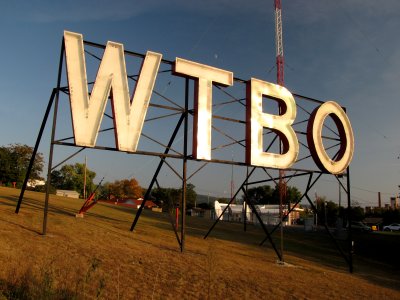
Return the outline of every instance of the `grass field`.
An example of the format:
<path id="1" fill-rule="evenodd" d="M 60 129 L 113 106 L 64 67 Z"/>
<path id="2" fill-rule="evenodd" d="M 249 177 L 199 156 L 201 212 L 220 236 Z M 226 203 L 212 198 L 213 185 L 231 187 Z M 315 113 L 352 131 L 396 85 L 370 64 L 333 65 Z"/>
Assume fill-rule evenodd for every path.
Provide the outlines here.
<path id="1" fill-rule="evenodd" d="M 27 299 L 255 299 L 400 299 L 400 278 L 399 265 L 392 262 L 378 246 L 373 246 L 369 251 L 368 240 L 376 236 L 355 236 L 354 274 L 349 274 L 347 265 L 324 232 L 307 233 L 300 230 L 284 230 L 284 253 L 285 265 L 276 264 L 277 256 L 268 242 L 261 248 L 258 244 L 265 236 L 260 228 L 251 226 L 244 233 L 242 224 L 220 222 L 208 238 L 202 239 L 212 224 L 211 220 L 187 217 L 186 250 L 181 253 L 173 231 L 166 215 L 145 211 L 138 223 L 134 232 L 129 231 L 135 212 L 131 209 L 101 203 L 92 208 L 84 218 L 74 218 L 82 203 L 81 200 L 50 196 L 47 236 L 41 236 L 44 194 L 27 192 L 19 214 L 14 213 L 19 190 L 0 187 L 0 298 Z M 387 247 L 387 243 L 399 245 L 400 235 L 388 235 L 392 242 L 380 241 Z M 274 234 L 274 239 L 279 246 L 278 234 Z"/>

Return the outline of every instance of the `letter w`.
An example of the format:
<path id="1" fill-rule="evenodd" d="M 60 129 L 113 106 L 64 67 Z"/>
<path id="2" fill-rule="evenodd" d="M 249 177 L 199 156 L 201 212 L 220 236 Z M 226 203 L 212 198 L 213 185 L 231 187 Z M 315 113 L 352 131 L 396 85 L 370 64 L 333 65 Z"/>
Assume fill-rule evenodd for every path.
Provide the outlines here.
<path id="1" fill-rule="evenodd" d="M 83 40 L 82 34 L 65 31 L 64 35 L 67 71 L 69 87 L 72 119 L 74 135 L 76 145 L 94 148 L 105 109 L 108 97 L 111 96 L 111 102 L 114 120 L 116 146 L 119 151 L 136 152 L 147 110 L 162 56 L 161 54 L 148 51 L 144 60 L 136 86 L 131 99 L 129 95 L 129 89 L 125 61 L 123 44 L 108 42 L 101 61 L 93 88 L 89 98 Z"/>

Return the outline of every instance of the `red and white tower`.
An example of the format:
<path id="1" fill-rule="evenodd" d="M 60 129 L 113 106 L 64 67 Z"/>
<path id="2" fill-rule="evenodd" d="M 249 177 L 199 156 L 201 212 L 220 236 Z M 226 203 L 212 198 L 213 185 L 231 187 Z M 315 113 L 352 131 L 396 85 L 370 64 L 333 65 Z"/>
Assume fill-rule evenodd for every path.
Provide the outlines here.
<path id="1" fill-rule="evenodd" d="M 277 77 L 277 84 L 283 86 L 284 86 L 284 58 L 283 49 L 282 26 L 282 19 L 281 0 L 274 0 L 275 4 L 275 33 L 276 55 Z"/>
<path id="2" fill-rule="evenodd" d="M 277 77 L 277 84 L 284 87 L 284 59 L 283 48 L 282 25 L 282 13 L 281 0 L 274 0 L 275 8 L 275 33 L 276 55 Z M 284 170 L 279 170 L 279 193 L 280 207 L 279 211 L 281 223 L 280 229 L 281 237 L 280 241 L 281 255 L 281 262 L 284 263 L 283 252 L 283 212 L 284 204 L 286 201 L 286 193 L 287 191 L 286 182 L 284 178 L 285 174 Z M 279 107 L 279 111 L 281 114 L 283 110 L 281 106 Z M 283 148 L 282 141 L 280 147 L 282 153 Z"/>

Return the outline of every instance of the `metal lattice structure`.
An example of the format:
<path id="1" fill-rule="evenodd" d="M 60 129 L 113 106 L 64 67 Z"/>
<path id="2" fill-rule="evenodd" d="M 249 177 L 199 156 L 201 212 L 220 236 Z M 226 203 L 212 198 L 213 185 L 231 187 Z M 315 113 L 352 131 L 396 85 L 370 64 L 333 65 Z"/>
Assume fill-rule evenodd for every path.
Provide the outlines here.
<path id="1" fill-rule="evenodd" d="M 281 0 L 274 0 L 275 12 L 275 35 L 276 57 L 277 79 L 277 84 L 284 87 L 284 61 L 283 44 L 282 21 L 282 11 Z M 285 174 L 284 170 L 280 170 L 279 179 L 279 195 L 280 201 L 279 205 L 280 209 L 280 218 L 282 224 L 283 218 L 283 205 L 286 201 L 287 191 L 287 183 L 284 178 Z M 283 252 L 283 226 L 281 223 L 281 252 Z M 283 263 L 283 255 L 280 258 Z M 282 109 L 280 106 L 279 110 L 281 113 Z M 280 148 L 281 152 L 282 152 L 282 146 Z"/>
<path id="2" fill-rule="evenodd" d="M 246 80 L 234 77 L 234 85 L 229 87 L 212 86 L 213 97 L 213 131 L 212 158 L 208 160 L 199 160 L 193 157 L 192 140 L 191 136 L 194 107 L 195 84 L 193 79 L 173 76 L 174 61 L 163 59 L 157 76 L 157 82 L 152 95 L 140 142 L 140 146 L 134 155 L 152 156 L 158 158 L 159 162 L 150 181 L 143 201 L 134 218 L 130 230 L 134 230 L 154 186 L 160 186 L 160 173 L 166 170 L 177 177 L 181 183 L 182 193 L 180 208 L 182 212 L 186 211 L 186 190 L 187 182 L 213 164 L 234 166 L 243 169 L 244 180 L 231 197 L 229 204 L 242 192 L 245 200 L 259 221 L 265 234 L 265 239 L 261 244 L 268 240 L 280 260 L 283 254 L 279 251 L 271 237 L 277 227 L 271 230 L 264 225 L 252 200 L 246 194 L 247 186 L 269 183 L 278 184 L 279 170 L 271 168 L 249 166 L 246 162 L 244 153 L 246 146 L 245 130 L 246 120 L 245 116 Z M 304 199 L 317 211 L 310 196 L 311 190 L 322 176 L 334 177 L 347 195 L 348 207 L 350 207 L 350 176 L 348 167 L 344 175 L 339 177 L 322 171 L 316 168 L 307 145 L 307 123 L 313 109 L 324 102 L 308 97 L 294 94 L 299 115 L 293 127 L 298 137 L 301 154 L 292 168 L 285 170 L 284 178 L 287 182 L 299 180 L 304 182 L 302 196 L 294 207 Z M 57 121 L 61 118 L 66 122 L 64 111 L 68 111 L 70 93 L 65 72 L 65 50 L 63 41 L 61 49 L 57 85 L 52 91 L 34 149 L 31 161 L 16 209 L 17 214 L 20 209 L 30 171 L 52 108 L 53 114 L 48 168 L 47 183 L 51 182 L 51 172 L 56 168 L 87 148 L 81 147 L 65 159 L 55 165 L 53 162 L 55 147 L 76 147 L 73 134 L 58 133 Z M 106 45 L 84 41 L 87 59 L 93 66 L 94 74 Z M 125 50 L 127 65 L 136 67 L 136 71 L 128 75 L 129 83 L 135 84 L 141 64 L 146 55 Z M 326 148 L 334 158 L 342 141 L 336 129 L 326 126 L 326 134 L 322 137 L 327 141 Z M 264 129 L 265 150 L 279 153 L 280 144 L 278 135 L 273 130 Z M 185 212 L 181 213 L 180 232 L 171 224 L 182 252 L 185 248 Z M 104 123 L 99 132 L 105 135 L 110 134 L 114 129 L 112 116 L 106 110 Z M 116 147 L 111 145 L 112 138 L 106 136 L 102 142 L 90 149 L 95 150 L 118 151 Z M 47 184 L 44 209 L 43 234 L 46 234 L 50 184 Z M 352 271 L 352 260 L 351 253 L 346 254 L 337 243 L 325 225 L 327 231 Z M 208 237 L 217 224 L 224 212 L 223 211 L 204 237 Z M 161 91 L 166 86 L 175 86 L 170 94 Z M 269 99 L 271 103 L 277 104 L 275 99 Z M 351 243 L 351 231 L 348 242 Z M 235 160 L 230 153 L 235 153 Z"/>
<path id="3" fill-rule="evenodd" d="M 277 84 L 284 86 L 284 61 L 283 44 L 282 21 L 282 11 L 281 0 L 274 0 L 275 8 L 275 34 L 276 56 L 277 78 Z"/>

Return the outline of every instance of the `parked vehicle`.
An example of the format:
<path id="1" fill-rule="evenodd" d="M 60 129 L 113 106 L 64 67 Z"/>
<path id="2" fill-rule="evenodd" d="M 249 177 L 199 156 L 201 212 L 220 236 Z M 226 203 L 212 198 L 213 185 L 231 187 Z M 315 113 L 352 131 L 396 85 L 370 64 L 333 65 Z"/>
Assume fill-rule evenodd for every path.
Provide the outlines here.
<path id="1" fill-rule="evenodd" d="M 383 229 L 385 231 L 400 231 L 400 224 L 396 223 L 393 223 L 387 226 L 384 226 Z"/>
<path id="2" fill-rule="evenodd" d="M 351 223 L 351 229 L 354 231 L 366 232 L 370 232 L 372 231 L 371 227 L 368 226 L 362 222 L 358 222 L 354 221 L 352 222 Z"/>

